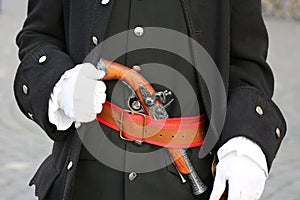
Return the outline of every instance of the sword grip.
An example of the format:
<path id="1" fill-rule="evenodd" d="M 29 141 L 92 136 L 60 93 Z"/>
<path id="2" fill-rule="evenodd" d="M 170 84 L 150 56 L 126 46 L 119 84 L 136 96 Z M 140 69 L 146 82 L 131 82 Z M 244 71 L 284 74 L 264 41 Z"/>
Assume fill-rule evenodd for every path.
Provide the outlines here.
<path id="1" fill-rule="evenodd" d="M 183 149 L 179 149 L 180 152 L 189 169 L 190 173 L 188 174 L 188 178 L 189 178 L 192 189 L 194 195 L 199 195 L 203 193 L 207 190 L 207 187 L 200 178 L 194 168 L 185 150 Z"/>
<path id="2" fill-rule="evenodd" d="M 180 150 L 175 148 L 168 148 L 168 150 L 177 168 L 181 174 L 185 174 L 186 175 L 190 174 L 190 172 L 189 167 L 188 167 L 184 158 Z"/>
<path id="3" fill-rule="evenodd" d="M 203 193 L 207 190 L 207 187 L 200 178 L 194 168 L 187 154 L 185 149 L 182 149 L 168 148 L 168 150 L 179 172 L 188 176 L 192 190 L 194 195 L 199 195 Z"/>

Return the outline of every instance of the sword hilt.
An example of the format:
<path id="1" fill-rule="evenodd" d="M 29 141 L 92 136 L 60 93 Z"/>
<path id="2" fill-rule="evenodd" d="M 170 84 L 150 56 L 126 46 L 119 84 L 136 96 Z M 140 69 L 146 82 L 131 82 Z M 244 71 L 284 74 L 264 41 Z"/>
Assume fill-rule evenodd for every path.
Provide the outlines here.
<path id="1" fill-rule="evenodd" d="M 203 193 L 207 190 L 207 187 L 200 178 L 194 168 L 185 150 L 186 149 L 179 149 L 189 169 L 190 173 L 188 174 L 188 178 L 189 178 L 192 189 L 194 195 L 199 195 Z"/>

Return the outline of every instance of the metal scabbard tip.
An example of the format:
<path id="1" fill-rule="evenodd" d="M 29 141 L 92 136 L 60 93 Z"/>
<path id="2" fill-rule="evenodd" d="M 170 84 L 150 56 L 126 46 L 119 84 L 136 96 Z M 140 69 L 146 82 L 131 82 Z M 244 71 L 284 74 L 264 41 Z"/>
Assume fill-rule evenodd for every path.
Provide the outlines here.
<path id="1" fill-rule="evenodd" d="M 199 185 L 197 189 L 193 190 L 193 194 L 196 196 L 202 194 L 203 193 L 208 189 L 206 185 L 202 184 L 200 186 Z"/>

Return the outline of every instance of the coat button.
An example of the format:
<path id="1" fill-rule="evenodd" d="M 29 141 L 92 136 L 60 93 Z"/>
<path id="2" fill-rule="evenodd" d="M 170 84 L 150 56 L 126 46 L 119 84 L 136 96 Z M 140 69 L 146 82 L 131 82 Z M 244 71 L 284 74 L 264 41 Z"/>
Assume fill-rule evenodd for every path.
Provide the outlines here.
<path id="1" fill-rule="evenodd" d="M 137 173 L 135 172 L 131 172 L 128 177 L 129 180 L 132 181 L 136 179 L 137 175 Z"/>
<path id="2" fill-rule="evenodd" d="M 28 116 L 31 117 L 29 118 L 33 120 L 33 114 L 29 112 L 28 111 Z"/>
<path id="3" fill-rule="evenodd" d="M 46 56 L 42 56 L 40 57 L 38 62 L 41 64 L 45 62 L 47 59 L 47 57 Z"/>
<path id="4" fill-rule="evenodd" d="M 75 122 L 75 127 L 76 129 L 80 127 L 81 125 L 81 123 L 79 122 Z"/>
<path id="5" fill-rule="evenodd" d="M 73 166 L 73 162 L 71 161 L 70 161 L 67 166 L 67 170 L 70 170 Z"/>
<path id="6" fill-rule="evenodd" d="M 256 111 L 259 115 L 263 115 L 263 109 L 259 106 L 256 107 Z"/>
<path id="7" fill-rule="evenodd" d="M 144 33 L 144 29 L 141 27 L 139 26 L 134 29 L 134 34 L 139 37 L 143 35 Z"/>
<path id="8" fill-rule="evenodd" d="M 141 70 L 141 67 L 137 65 L 135 65 L 131 68 L 134 70 L 138 72 L 142 71 Z"/>
<path id="9" fill-rule="evenodd" d="M 281 136 L 281 132 L 279 128 L 276 128 L 276 134 L 277 138 L 280 138 Z"/>
<path id="10" fill-rule="evenodd" d="M 98 41 L 97 37 L 93 36 L 92 39 L 94 45 L 98 45 Z"/>
<path id="11" fill-rule="evenodd" d="M 103 5 L 105 5 L 109 3 L 111 1 L 109 0 L 102 0 L 101 3 Z"/>
<path id="12" fill-rule="evenodd" d="M 24 94 L 28 94 L 28 87 L 25 85 L 23 85 L 22 88 Z"/>

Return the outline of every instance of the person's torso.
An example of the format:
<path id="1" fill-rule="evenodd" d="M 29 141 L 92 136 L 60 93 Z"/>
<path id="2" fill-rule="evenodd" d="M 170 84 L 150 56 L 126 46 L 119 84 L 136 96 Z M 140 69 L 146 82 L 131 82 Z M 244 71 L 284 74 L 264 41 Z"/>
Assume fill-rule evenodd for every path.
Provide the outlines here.
<path id="1" fill-rule="evenodd" d="M 118 46 L 110 46 L 108 52 L 116 48 L 120 48 L 124 50 L 124 55 L 120 57 L 115 61 L 130 67 L 138 64 L 141 68 L 141 74 L 149 80 L 157 91 L 162 91 L 171 88 L 178 98 L 174 95 L 167 99 L 175 98 L 175 100 L 170 106 L 167 111 L 171 117 L 180 117 L 181 114 L 185 116 L 194 116 L 200 114 L 198 99 L 200 99 L 200 92 L 198 87 L 197 76 L 192 66 L 185 60 L 179 56 L 168 52 L 156 49 L 143 49 L 127 53 L 126 52 L 130 43 L 130 37 L 137 37 L 143 41 L 143 35 L 148 33 L 146 27 L 160 27 L 178 31 L 184 34 L 188 34 L 188 32 L 180 1 L 168 0 L 161 1 L 159 0 L 145 1 L 129 0 L 117 0 L 114 5 L 108 25 L 107 31 L 105 37 L 107 39 L 116 34 L 128 30 L 126 37 L 129 40 L 125 40 Z M 130 172 L 121 172 L 108 167 L 92 158 L 84 147 L 80 157 L 77 175 L 77 183 L 75 187 L 75 196 L 79 195 L 78 199 L 85 197 L 89 194 L 91 194 L 89 198 L 134 199 L 202 199 L 208 199 L 209 190 L 204 195 L 197 197 L 192 195 L 190 184 L 182 184 L 176 170 L 172 164 L 152 172 L 142 173 L 138 173 L 136 180 L 129 180 Z M 124 149 L 124 156 L 119 162 L 124 162 L 124 168 L 128 169 L 131 161 L 126 159 L 131 152 L 146 154 L 160 149 L 160 148 L 149 144 L 137 145 L 132 142 L 127 142 L 120 139 L 117 131 L 111 130 L 106 133 L 109 140 L 121 149 Z M 125 108 L 127 100 L 130 94 L 130 90 L 122 82 L 112 81 L 106 81 L 108 100 L 120 106 Z M 202 179 L 210 186 L 212 181 L 211 166 L 211 156 L 201 159 L 198 158 L 199 147 L 188 150 L 188 153 L 197 171 Z M 145 32 L 138 37 L 135 32 L 135 27 L 141 27 Z M 189 94 L 185 85 L 188 85 L 195 98 L 191 98 L 183 95 Z M 165 74 L 161 73 L 166 66 L 170 70 Z M 117 188 L 118 192 L 111 190 L 112 185 Z M 105 59 L 109 59 L 110 53 L 106 53 Z M 110 150 L 101 148 L 101 152 Z M 170 159 L 163 157 L 167 154 L 163 154 L 162 159 Z M 134 166 L 132 166 L 132 172 L 134 172 Z M 156 73 L 159 78 L 152 80 L 156 78 Z M 151 78 L 151 73 L 155 76 Z M 164 85 L 167 81 L 169 85 Z M 89 184 L 90 188 L 85 186 Z"/>
<path id="2" fill-rule="evenodd" d="M 163 29 L 169 29 L 171 34 L 165 36 L 171 38 L 175 43 L 178 39 L 176 33 L 172 34 L 172 31 L 177 31 L 182 33 L 188 35 L 188 32 L 180 1 L 167 0 L 161 1 L 157 0 L 149 1 L 138 1 L 124 0 L 122 1 L 116 1 L 110 18 L 106 34 L 103 41 L 109 40 L 118 33 L 118 38 L 125 38 L 115 46 L 104 46 L 104 58 L 109 60 L 113 59 L 109 52 L 113 54 L 116 49 L 124 53 L 114 61 L 129 67 L 138 66 L 141 68 L 141 73 L 154 87 L 156 91 L 163 91 L 168 90 L 172 91 L 172 95 L 167 97 L 167 101 L 174 100 L 167 109 L 167 111 L 170 117 L 190 116 L 196 116 L 203 112 L 201 101 L 196 71 L 190 63 L 179 55 L 172 52 L 176 51 L 167 46 L 166 49 L 171 49 L 168 51 L 155 48 L 147 48 L 147 42 L 143 42 L 146 35 L 152 34 L 152 29 L 147 27 L 154 27 L 158 33 L 162 32 L 160 37 L 152 37 L 159 42 L 165 38 Z M 107 99 L 121 107 L 127 108 L 127 104 L 131 91 L 120 81 L 106 81 L 107 89 Z M 140 43 L 139 50 L 128 52 L 134 44 L 137 37 Z M 186 53 L 190 58 L 192 55 L 190 48 L 181 47 Z M 185 40 L 186 47 L 189 47 L 189 40 Z"/>

